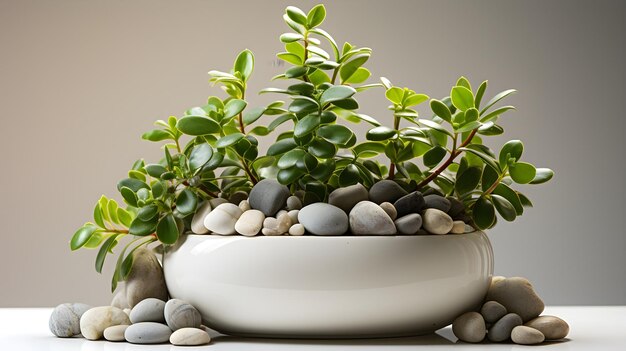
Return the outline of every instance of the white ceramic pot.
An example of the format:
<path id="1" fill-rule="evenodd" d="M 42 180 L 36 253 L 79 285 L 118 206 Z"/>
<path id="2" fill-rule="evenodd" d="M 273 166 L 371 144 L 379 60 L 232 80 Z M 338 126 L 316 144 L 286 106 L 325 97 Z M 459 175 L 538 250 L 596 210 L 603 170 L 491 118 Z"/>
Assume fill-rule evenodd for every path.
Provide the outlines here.
<path id="1" fill-rule="evenodd" d="M 167 286 L 172 297 L 186 300 L 198 308 L 207 326 L 226 334 L 249 336 L 305 338 L 371 337 L 415 335 L 431 332 L 449 324 L 459 315 L 478 306 L 485 296 L 493 271 L 493 254 L 491 245 L 485 233 L 475 232 L 461 235 L 377 236 L 300 236 L 253 237 L 206 235 L 187 235 L 165 255 L 164 269 Z"/>

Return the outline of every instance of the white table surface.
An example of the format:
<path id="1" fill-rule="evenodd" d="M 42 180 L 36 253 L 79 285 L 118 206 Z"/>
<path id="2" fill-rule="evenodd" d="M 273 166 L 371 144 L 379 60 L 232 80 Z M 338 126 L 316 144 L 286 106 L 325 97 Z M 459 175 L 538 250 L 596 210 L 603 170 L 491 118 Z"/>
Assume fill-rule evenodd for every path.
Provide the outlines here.
<path id="1" fill-rule="evenodd" d="M 91 341 L 81 338 L 58 338 L 53 336 L 48 329 L 48 319 L 52 308 L 22 308 L 16 309 L 6 308 L 0 310 L 0 351 L 26 351 L 35 350 L 68 351 L 78 350 L 83 351 L 160 350 L 195 350 L 200 349 L 212 351 L 229 350 L 235 351 L 260 350 L 304 350 L 308 351 L 325 350 L 414 350 L 420 348 L 432 348 L 456 350 L 521 350 L 530 347 L 512 344 L 469 344 L 457 341 L 449 326 L 427 336 L 397 338 L 336 340 L 307 340 L 244 338 L 221 335 L 211 331 L 212 342 L 208 345 L 200 347 L 178 347 L 166 344 L 158 345 L 136 345 L 123 342 L 117 343 L 105 341 Z M 544 313 L 559 316 L 570 324 L 570 333 L 568 338 L 562 341 L 545 343 L 540 346 L 542 350 L 626 350 L 626 306 L 595 307 L 548 307 Z"/>

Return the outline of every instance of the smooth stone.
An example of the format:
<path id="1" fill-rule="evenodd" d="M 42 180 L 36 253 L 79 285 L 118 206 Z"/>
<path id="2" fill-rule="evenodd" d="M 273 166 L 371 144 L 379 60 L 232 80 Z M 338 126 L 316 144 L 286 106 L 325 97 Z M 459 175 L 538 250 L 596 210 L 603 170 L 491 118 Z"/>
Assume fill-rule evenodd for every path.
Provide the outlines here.
<path id="1" fill-rule="evenodd" d="M 495 301 L 487 301 L 482 305 L 480 312 L 483 317 L 487 323 L 495 323 L 501 318 L 508 313 L 505 307 L 499 303 Z"/>
<path id="2" fill-rule="evenodd" d="M 127 314 L 129 317 L 130 319 L 130 314 L 131 310 L 130 308 L 126 308 L 122 310 L 124 311 L 123 312 Z"/>
<path id="3" fill-rule="evenodd" d="M 412 213 L 402 217 L 398 219 L 394 222 L 398 232 L 401 234 L 410 235 L 416 234 L 422 225 L 422 216 L 416 213 Z"/>
<path id="4" fill-rule="evenodd" d="M 430 208 L 425 210 L 423 214 L 423 226 L 428 232 L 432 234 L 436 234 L 440 235 L 449 233 L 453 226 L 453 222 L 452 218 L 442 211 L 437 209 Z"/>
<path id="5" fill-rule="evenodd" d="M 91 340 L 97 340 L 103 337 L 103 333 L 106 328 L 117 325 L 129 325 L 130 323 L 129 317 L 121 309 L 110 306 L 103 306 L 99 307 L 95 307 L 88 310 L 84 313 L 80 319 L 80 331 L 84 338 Z"/>
<path id="6" fill-rule="evenodd" d="M 238 206 L 230 203 L 222 203 L 215 208 L 204 218 L 204 224 L 206 228 L 216 234 L 225 235 L 231 235 L 236 233 L 235 228 L 235 224 L 243 212 L 241 210 Z"/>
<path id="7" fill-rule="evenodd" d="M 103 335 L 106 340 L 115 342 L 118 341 L 125 341 L 125 332 L 129 325 L 115 325 L 117 326 L 112 326 L 105 329 L 103 333 Z"/>
<path id="8" fill-rule="evenodd" d="M 482 341 L 487 333 L 485 322 L 480 314 L 476 312 L 468 312 L 454 319 L 452 326 L 452 330 L 455 336 L 462 341 L 472 343 L 477 343 Z"/>
<path id="9" fill-rule="evenodd" d="M 530 327 L 524 326 L 518 326 L 512 329 L 511 335 L 511 339 L 514 343 L 522 345 L 529 345 L 540 344 L 545 340 L 545 336 L 538 330 Z"/>
<path id="10" fill-rule="evenodd" d="M 408 214 L 413 213 L 419 213 L 423 208 L 425 204 L 424 198 L 420 192 L 416 191 L 402 197 L 393 203 L 396 209 L 398 217 L 402 217 Z"/>
<path id="11" fill-rule="evenodd" d="M 133 307 L 130 313 L 130 320 L 133 324 L 143 322 L 156 322 L 163 323 L 165 322 L 164 313 L 165 302 L 161 300 L 154 298 L 148 298 L 143 300 Z"/>
<path id="12" fill-rule="evenodd" d="M 556 316 L 544 315 L 528 321 L 525 325 L 526 326 L 536 329 L 544 335 L 546 340 L 557 340 L 565 338 L 568 334 L 570 329 L 568 323 L 562 319 Z"/>
<path id="13" fill-rule="evenodd" d="M 236 232 L 242 235 L 247 236 L 255 236 L 260 232 L 263 227 L 263 223 L 265 219 L 265 215 L 261 211 L 257 210 L 249 210 L 242 213 L 235 225 Z"/>
<path id="14" fill-rule="evenodd" d="M 288 212 L 288 214 L 290 218 L 292 223 L 295 224 L 299 223 L 298 218 L 299 210 L 292 210 Z"/>
<path id="15" fill-rule="evenodd" d="M 178 346 L 195 346 L 208 344 L 211 340 L 209 334 L 205 331 L 201 329 L 195 328 L 181 328 L 172 333 L 169 340 L 171 344 Z"/>
<path id="16" fill-rule="evenodd" d="M 491 326 L 488 332 L 487 336 L 490 341 L 495 342 L 501 342 L 507 340 L 511 337 L 511 333 L 514 328 L 523 324 L 522 319 L 520 316 L 514 313 L 508 313 Z"/>
<path id="17" fill-rule="evenodd" d="M 379 205 L 389 216 L 392 220 L 396 220 L 397 218 L 397 212 L 394 206 L 389 202 L 384 202 Z"/>
<path id="18" fill-rule="evenodd" d="M 450 202 L 450 208 L 446 211 L 449 216 L 453 218 L 458 215 L 464 212 L 465 208 L 464 204 L 459 200 L 454 197 L 450 196 L 445 198 Z"/>
<path id="19" fill-rule="evenodd" d="M 178 329 L 187 327 L 196 328 L 200 327 L 201 323 L 201 316 L 197 309 L 187 302 L 177 299 L 171 299 L 166 303 L 164 311 L 165 319 L 170 329 L 174 331 L 178 330 Z"/>
<path id="20" fill-rule="evenodd" d="M 279 236 L 283 234 L 283 233 L 278 232 L 276 229 L 267 228 L 263 228 L 261 232 L 263 235 L 268 236 Z"/>
<path id="21" fill-rule="evenodd" d="M 168 292 L 162 268 L 156 256 L 151 250 L 144 248 L 140 248 L 135 251 L 133 255 L 133 265 L 125 283 L 126 296 L 128 303 L 131 308 L 141 301 L 147 298 L 156 298 L 165 301 L 168 299 Z"/>
<path id="22" fill-rule="evenodd" d="M 442 196 L 431 194 L 432 195 L 428 195 L 424 196 L 425 206 L 425 208 L 435 208 L 447 213 L 451 207 L 451 204 L 449 200 Z"/>
<path id="23" fill-rule="evenodd" d="M 396 234 L 396 227 L 393 221 L 385 211 L 380 206 L 373 202 L 369 201 L 361 201 L 354 206 L 349 215 L 349 220 L 351 232 L 355 235 L 392 235 Z"/>
<path id="24" fill-rule="evenodd" d="M 85 312 L 91 308 L 91 306 L 81 303 L 64 303 L 55 307 L 52 312 L 49 319 L 49 329 L 56 337 L 72 337 L 81 333 L 80 326 L 80 318 Z"/>
<path id="25" fill-rule="evenodd" d="M 466 224 L 462 221 L 453 221 L 453 225 L 451 230 L 450 231 L 451 233 L 456 234 L 464 234 L 465 232 L 465 228 Z"/>
<path id="26" fill-rule="evenodd" d="M 465 223 L 464 229 L 465 233 L 471 233 L 477 230 L 470 225 L 466 224 Z"/>
<path id="27" fill-rule="evenodd" d="M 300 236 L 304 235 L 305 231 L 305 229 L 303 225 L 298 223 L 293 225 L 289 228 L 289 229 L 288 233 L 293 236 Z"/>
<path id="28" fill-rule="evenodd" d="M 276 218 L 274 217 L 266 217 L 263 222 L 263 228 L 272 229 L 276 229 L 278 226 L 278 222 Z"/>
<path id="29" fill-rule="evenodd" d="M 248 197 L 248 193 L 247 193 L 244 191 L 237 191 L 230 195 L 229 200 L 230 204 L 231 203 L 238 205 L 242 202 L 240 201 L 246 200 Z"/>
<path id="30" fill-rule="evenodd" d="M 219 198 L 213 198 L 209 200 L 208 200 L 212 208 L 215 208 L 220 205 L 224 203 L 228 203 L 228 200 L 223 198 L 217 197 Z"/>
<path id="31" fill-rule="evenodd" d="M 284 185 L 273 179 L 263 179 L 254 186 L 251 190 L 248 198 L 251 208 L 262 211 L 267 216 L 273 216 L 281 209 L 285 207 L 286 201 L 290 194 L 289 189 Z"/>
<path id="32" fill-rule="evenodd" d="M 514 277 L 499 280 L 494 283 L 493 279 L 485 300 L 492 300 L 500 303 L 510 312 L 518 314 L 522 319 L 525 322 L 537 317 L 543 312 L 545 305 L 534 289 L 532 285 L 527 279 L 520 277 Z"/>
<path id="33" fill-rule="evenodd" d="M 130 325 L 126 330 L 124 335 L 127 342 L 137 344 L 155 344 L 168 342 L 171 335 L 172 331 L 167 325 L 154 322 L 143 322 Z"/>
<path id="34" fill-rule="evenodd" d="M 293 224 L 289 215 L 286 211 L 285 212 L 278 215 L 277 218 L 277 226 L 276 230 L 280 233 L 282 234 L 287 233 L 292 225 Z"/>
<path id="35" fill-rule="evenodd" d="M 130 307 L 126 298 L 126 292 L 124 286 L 120 284 L 117 291 L 113 297 L 110 305 L 121 309 L 125 309 Z"/>
<path id="36" fill-rule="evenodd" d="M 404 196 L 408 194 L 408 192 L 393 180 L 384 179 L 376 183 L 370 188 L 369 195 L 369 200 L 375 203 L 380 204 L 384 202 L 388 202 L 393 203 Z"/>
<path id="37" fill-rule="evenodd" d="M 192 218 L 191 227 L 191 231 L 196 234 L 205 234 L 210 231 L 204 226 L 204 220 L 209 213 L 211 212 L 212 208 L 210 201 L 204 201 L 198 208 Z"/>
<path id="38" fill-rule="evenodd" d="M 250 210 L 251 208 L 247 199 L 243 200 L 238 204 L 238 205 L 242 212 L 244 212 Z"/>
<path id="39" fill-rule="evenodd" d="M 348 231 L 349 225 L 348 215 L 338 207 L 325 203 L 318 202 L 306 206 L 301 209 L 298 214 L 298 222 L 302 224 L 307 232 L 316 235 L 343 235 Z"/>
<path id="40" fill-rule="evenodd" d="M 286 201 L 286 207 L 289 211 L 294 210 L 300 210 L 302 207 L 302 201 L 297 196 L 291 195 L 293 196 L 288 197 Z"/>
<path id="41" fill-rule="evenodd" d="M 328 203 L 335 206 L 341 208 L 344 212 L 349 213 L 356 204 L 362 201 L 365 201 L 369 199 L 369 194 L 367 190 L 362 184 L 358 183 L 353 185 L 341 188 L 337 188 L 329 194 Z"/>
<path id="42" fill-rule="evenodd" d="M 281 214 L 285 214 L 289 212 L 286 210 L 281 210 L 277 212 L 275 216 L 275 218 L 278 218 Z"/>
<path id="43" fill-rule="evenodd" d="M 428 189 L 424 190 L 423 195 L 424 196 L 435 194 L 435 195 L 444 196 L 439 190 L 432 188 L 426 188 Z"/>

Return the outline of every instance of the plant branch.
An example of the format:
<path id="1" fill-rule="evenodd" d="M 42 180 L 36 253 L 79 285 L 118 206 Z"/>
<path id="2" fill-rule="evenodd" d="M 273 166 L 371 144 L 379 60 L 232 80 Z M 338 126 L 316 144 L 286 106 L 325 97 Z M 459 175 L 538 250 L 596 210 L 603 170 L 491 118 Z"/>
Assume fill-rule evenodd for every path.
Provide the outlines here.
<path id="1" fill-rule="evenodd" d="M 390 159 L 389 175 L 388 178 L 389 179 L 393 180 L 395 177 L 395 170 L 396 166 L 392 159 L 391 161 Z M 397 131 L 399 127 L 400 119 L 394 112 L 394 129 Z"/>

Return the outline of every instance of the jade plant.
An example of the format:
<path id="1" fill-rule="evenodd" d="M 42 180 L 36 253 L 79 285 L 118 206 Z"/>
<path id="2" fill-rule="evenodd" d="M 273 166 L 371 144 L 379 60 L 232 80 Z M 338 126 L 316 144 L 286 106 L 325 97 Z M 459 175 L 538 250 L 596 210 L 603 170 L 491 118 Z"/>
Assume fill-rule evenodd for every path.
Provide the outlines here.
<path id="1" fill-rule="evenodd" d="M 163 143 L 163 158 L 153 164 L 140 159 L 133 164 L 126 177 L 116 184 L 125 205 L 104 196 L 95 204 L 93 220 L 80 227 L 70 241 L 71 249 L 99 248 L 94 268 L 100 273 L 106 257 L 122 240 L 126 243 L 118 256 L 112 280 L 112 289 L 127 277 L 133 262 L 133 250 L 156 241 L 165 246 L 175 244 L 180 235 L 190 230 L 191 220 L 200 203 L 216 197 L 227 197 L 236 192 L 248 192 L 260 179 L 273 178 L 288 186 L 292 193 L 302 192 L 304 204 L 327 201 L 331 190 L 360 183 L 368 188 L 382 179 L 393 180 L 409 191 L 434 192 L 461 200 L 472 227 L 489 230 L 497 223 L 496 213 L 505 221 L 512 221 L 533 203 L 515 188 L 513 184 L 539 184 L 552 179 L 553 171 L 522 161 L 524 146 L 520 140 L 509 140 L 496 152 L 483 143 L 483 137 L 503 134 L 504 130 L 499 123 L 505 113 L 514 110 L 513 106 L 499 104 L 516 90 L 505 90 L 484 102 L 488 84 L 485 80 L 476 89 L 462 76 L 451 89 L 449 96 L 434 99 L 405 87 L 394 86 L 386 77 L 375 83 L 367 83 L 372 73 L 365 66 L 372 53 L 372 49 L 345 42 L 340 46 L 331 35 L 320 27 L 326 16 L 325 6 L 317 5 L 307 13 L 295 7 L 288 6 L 283 18 L 291 31 L 279 36 L 286 50 L 276 55 L 290 66 L 273 80 L 286 82 L 282 88 L 265 88 L 258 93 L 283 95 L 289 103 L 278 100 L 263 106 L 248 106 L 247 84 L 254 71 L 254 54 L 248 50 L 241 51 L 229 72 L 209 71 L 210 82 L 221 87 L 226 95 L 209 97 L 205 105 L 189 108 L 180 116 L 157 121 L 156 128 L 143 134 L 142 139 Z M 375 118 L 359 112 L 358 93 L 367 89 L 379 89 L 389 103 L 389 114 Z M 277 127 L 286 123 L 290 129 L 275 136 L 265 155 L 259 155 L 259 138 L 274 134 Z M 364 137 L 358 136 L 348 127 L 349 123 L 366 123 L 372 126 Z M 420 118 L 416 106 L 430 102 L 431 118 Z"/>

